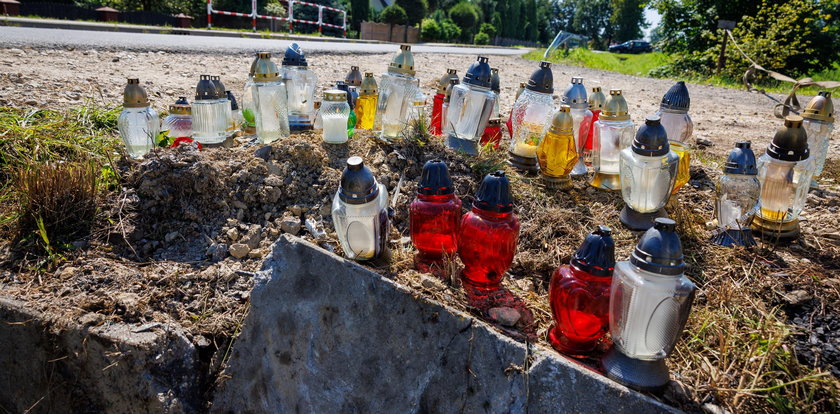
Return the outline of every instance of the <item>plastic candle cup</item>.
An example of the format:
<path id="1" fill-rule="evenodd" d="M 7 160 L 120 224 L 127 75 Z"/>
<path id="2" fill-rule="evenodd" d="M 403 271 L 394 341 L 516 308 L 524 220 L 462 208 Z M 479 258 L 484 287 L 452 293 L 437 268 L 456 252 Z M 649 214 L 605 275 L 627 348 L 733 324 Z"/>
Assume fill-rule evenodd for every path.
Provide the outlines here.
<path id="1" fill-rule="evenodd" d="M 347 142 L 348 138 L 347 124 L 350 112 L 350 108 L 346 100 L 346 92 L 335 89 L 331 89 L 324 92 L 324 100 L 321 106 L 320 115 L 322 121 L 324 141 L 331 144 L 341 144 Z"/>
<path id="2" fill-rule="evenodd" d="M 516 250 L 520 224 L 518 219 L 513 213 L 513 204 L 509 181 L 502 170 L 485 176 L 476 194 L 472 209 L 462 217 L 460 227 L 458 241 L 458 254 L 464 266 L 462 273 L 462 282 L 476 289 L 488 291 L 498 289 L 502 279 L 512 263 Z"/>
<path id="3" fill-rule="evenodd" d="M 666 133 L 659 121 L 659 116 L 653 115 L 647 117 L 644 125 L 638 131 L 630 148 L 623 149 L 620 154 L 620 161 L 622 196 L 625 203 L 620 215 L 621 222 L 630 229 L 636 231 L 647 230 L 653 226 L 655 218 L 667 216 L 663 208 L 670 197 L 676 176 L 679 157 L 670 149 Z"/>
<path id="4" fill-rule="evenodd" d="M 589 234 L 571 260 L 570 264 L 559 267 L 552 275 L 549 290 L 549 300 L 555 325 L 549 330 L 548 339 L 552 346 L 561 353 L 576 356 L 583 356 L 592 351 L 609 329 L 609 307 L 612 278 L 615 264 L 614 253 L 614 242 L 611 236 L 611 228 L 599 225 L 596 230 Z"/>
<path id="5" fill-rule="evenodd" d="M 433 98 L 433 104 L 430 131 L 433 135 L 442 135 L 442 113 L 443 105 L 446 95 L 446 89 L 452 79 L 458 81 L 457 72 L 455 69 L 448 69 L 446 74 L 438 81 L 436 92 Z"/>
<path id="6" fill-rule="evenodd" d="M 729 247 L 736 246 L 750 246 L 756 244 L 749 226 L 756 209 L 760 192 L 760 184 L 757 177 L 756 159 L 749 142 L 737 142 L 734 149 L 729 154 L 724 169 L 724 173 L 717 183 L 716 194 L 715 212 L 718 228 L 714 233 L 711 241 L 716 244 Z"/>
<path id="7" fill-rule="evenodd" d="M 601 362 L 607 376 L 629 387 L 640 390 L 653 391 L 662 389 L 669 381 L 669 372 L 664 360 L 673 350 L 688 319 L 696 287 L 684 274 L 685 265 L 679 237 L 675 231 L 676 223 L 671 219 L 657 218 L 654 226 L 643 235 L 636 246 L 630 260 L 616 263 L 611 287 L 610 308 L 610 331 L 614 346 Z"/>
<path id="8" fill-rule="evenodd" d="M 490 90 L 491 82 L 491 71 L 487 57 L 480 56 L 469 67 L 460 84 L 453 86 L 450 99 L 444 131 L 446 135 L 446 146 L 456 151 L 471 155 L 477 155 L 481 138 L 492 114 L 496 95 Z"/>
<path id="9" fill-rule="evenodd" d="M 784 126 L 777 130 L 772 142 L 764 154 L 758 159 L 758 177 L 761 187 L 757 211 L 751 226 L 754 232 L 769 240 L 784 241 L 795 239 L 799 234 L 799 224 L 798 217 L 804 207 L 815 165 L 810 155 L 806 133 L 802 127 L 803 117 L 790 115 L 784 120 Z"/>
<path id="10" fill-rule="evenodd" d="M 829 147 L 829 142 L 834 126 L 834 110 L 830 92 L 826 91 L 820 91 L 806 106 L 802 114 L 803 120 L 803 127 L 807 133 L 808 141 L 808 146 L 815 165 L 813 177 L 810 185 L 813 189 L 818 187 L 816 178 L 820 176 L 823 171 Z"/>
<path id="11" fill-rule="evenodd" d="M 537 156 L 540 168 L 540 174 L 547 187 L 552 188 L 568 189 L 572 187 L 570 174 L 579 159 L 573 133 L 573 121 L 568 105 L 562 105 L 554 116 L 547 132 L 537 147 Z"/>
<path id="12" fill-rule="evenodd" d="M 379 138 L 387 142 L 391 140 L 399 138 L 402 131 L 407 125 L 406 119 L 408 118 L 412 100 L 418 89 L 419 80 L 415 77 L 414 60 L 410 45 L 400 45 L 400 53 L 394 56 L 388 67 L 388 71 L 382 75 L 379 86 L 379 97 L 375 117 L 374 128 Z"/>
<path id="13" fill-rule="evenodd" d="M 175 103 L 169 106 L 169 114 L 162 120 L 161 131 L 165 131 L 170 138 L 189 137 L 192 135 L 192 125 L 191 106 L 185 97 L 180 97 Z"/>
<path id="14" fill-rule="evenodd" d="M 287 137 L 291 134 L 288 119 L 287 97 L 285 85 L 280 77 L 276 65 L 272 62 L 270 52 L 261 52 L 258 60 L 254 77 L 253 99 L 255 104 L 255 115 L 256 133 L 262 143 L 271 143 L 282 137 Z"/>
<path id="15" fill-rule="evenodd" d="M 602 91 L 602 87 L 593 87 L 588 99 L 589 108 L 593 115 L 585 141 L 582 146 L 583 157 L 584 163 L 587 167 L 592 166 L 593 136 L 595 127 L 594 123 L 598 121 L 601 112 L 606 102 L 606 98 Z"/>
<path id="16" fill-rule="evenodd" d="M 579 157 L 571 173 L 571 177 L 584 177 L 587 173 L 587 168 L 583 161 L 583 146 L 589 134 L 589 129 L 592 124 L 593 115 L 589 108 L 586 90 L 581 77 L 573 77 L 568 87 L 564 92 L 562 100 L 563 104 L 570 105 L 570 111 L 573 121 L 573 135 L 575 139 L 575 143 Z"/>
<path id="17" fill-rule="evenodd" d="M 365 165 L 361 157 L 354 156 L 347 159 L 347 165 L 342 174 L 340 186 L 333 199 L 332 210 L 332 216 L 337 236 L 345 256 L 349 259 L 360 261 L 376 259 L 387 250 L 387 238 L 389 230 L 389 219 L 387 210 L 388 200 L 387 190 L 383 185 L 378 183 L 372 173 Z"/>
<path id="18" fill-rule="evenodd" d="M 494 149 L 498 149 L 501 143 L 502 136 L 501 129 L 501 119 L 492 119 L 488 121 L 488 125 L 485 129 L 481 139 L 479 143 L 483 146 L 490 144 Z"/>
<path id="19" fill-rule="evenodd" d="M 592 146 L 592 165 L 595 173 L 590 185 L 603 190 L 617 191 L 621 190 L 621 182 L 619 164 L 621 150 L 631 147 L 636 129 L 628 113 L 628 107 L 621 90 L 612 89 L 605 103 L 597 121 L 593 123 Z"/>
<path id="20" fill-rule="evenodd" d="M 452 181 L 445 163 L 440 160 L 430 160 L 424 165 L 416 196 L 409 208 L 409 218 L 410 234 L 412 242 L 418 251 L 414 261 L 416 267 L 420 272 L 443 274 L 444 268 L 444 260 L 448 258 L 453 259 L 458 247 L 458 234 L 461 218 L 461 201 L 455 194 Z"/>
<path id="21" fill-rule="evenodd" d="M 359 98 L 356 105 L 355 112 L 357 120 L 356 128 L 361 129 L 373 129 L 378 97 L 378 88 L 372 72 L 366 72 L 360 88 Z"/>
<path id="22" fill-rule="evenodd" d="M 287 97 L 288 119 L 290 130 L 308 130 L 313 128 L 315 116 L 314 100 L 318 82 L 316 73 L 309 69 L 305 54 L 297 43 L 292 43 L 286 48 L 282 64 L 282 77 L 285 85 Z"/>
<path id="23" fill-rule="evenodd" d="M 145 90 L 139 83 L 139 79 L 129 77 L 124 92 L 124 107 L 118 119 L 118 128 L 121 138 L 125 145 L 129 156 L 136 159 L 141 158 L 154 147 L 160 128 L 160 120 L 155 110 L 151 107 Z"/>
<path id="24" fill-rule="evenodd" d="M 536 173 L 538 169 L 536 150 L 554 112 L 553 93 L 553 75 L 550 68 L 551 64 L 544 61 L 539 63 L 539 68 L 532 73 L 525 88 L 516 100 L 511 113 L 511 131 L 512 129 L 509 163 L 518 170 L 525 173 Z"/>
<path id="25" fill-rule="evenodd" d="M 690 97 L 684 81 L 679 81 L 669 89 L 663 97 L 658 114 L 665 129 L 669 139 L 671 148 L 680 158 L 677 176 L 673 192 L 675 193 L 690 180 L 690 154 L 688 150 L 688 144 L 693 132 L 693 123 L 687 112 L 690 106 Z"/>

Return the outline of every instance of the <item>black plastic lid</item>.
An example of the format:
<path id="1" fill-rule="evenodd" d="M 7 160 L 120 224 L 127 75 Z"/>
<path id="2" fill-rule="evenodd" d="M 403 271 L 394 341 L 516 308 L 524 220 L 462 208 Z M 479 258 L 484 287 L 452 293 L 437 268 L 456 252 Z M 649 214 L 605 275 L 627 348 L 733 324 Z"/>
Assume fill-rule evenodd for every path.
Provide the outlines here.
<path id="1" fill-rule="evenodd" d="M 500 94 L 500 77 L 498 72 L 498 68 L 491 68 L 491 83 L 490 90 L 498 94 L 499 92 Z"/>
<path id="2" fill-rule="evenodd" d="M 231 109 L 232 110 L 234 111 L 239 110 L 239 107 L 235 97 L 232 93 L 231 91 L 226 91 L 226 96 L 229 101 L 230 101 Z"/>
<path id="3" fill-rule="evenodd" d="M 502 170 L 497 170 L 496 172 L 486 175 L 483 180 L 475 196 L 474 207 L 485 211 L 501 213 L 511 212 L 513 209 L 513 203 L 509 181 Z"/>
<path id="4" fill-rule="evenodd" d="M 731 150 L 725 164 L 724 173 L 730 174 L 751 175 L 757 175 L 756 159 L 751 147 L 751 142 L 747 141 L 744 141 L 735 143 L 735 148 Z"/>
<path id="5" fill-rule="evenodd" d="M 630 263 L 642 269 L 657 274 L 674 276 L 682 274 L 685 269 L 684 258 L 679 237 L 676 232 L 676 222 L 670 218 L 655 218 L 654 226 L 644 233 L 631 256 Z"/>
<path id="6" fill-rule="evenodd" d="M 190 105 L 186 97 L 182 96 L 177 99 L 174 105 L 179 105 L 188 106 Z"/>
<path id="7" fill-rule="evenodd" d="M 365 166 L 362 157 L 354 156 L 348 159 L 346 167 L 342 173 L 339 192 L 339 198 L 346 203 L 351 204 L 362 204 L 375 200 L 379 193 L 379 189 L 375 178 L 370 170 Z"/>
<path id="8" fill-rule="evenodd" d="M 796 115 L 789 115 L 785 118 L 784 125 L 777 130 L 772 142 L 766 151 L 769 156 L 776 159 L 786 161 L 799 161 L 807 159 L 810 154 L 808 144 L 806 131 L 802 127 L 803 117 Z"/>
<path id="9" fill-rule="evenodd" d="M 426 162 L 424 165 L 420 182 L 417 189 L 417 193 L 423 195 L 446 195 L 454 193 L 454 187 L 446 163 L 438 159 L 434 159 Z"/>
<path id="10" fill-rule="evenodd" d="M 530 77 L 525 88 L 534 92 L 547 93 L 554 93 L 553 82 L 553 74 L 550 68 L 551 62 L 541 61 L 538 69 L 533 72 Z"/>
<path id="11" fill-rule="evenodd" d="M 226 92 L 226 90 L 219 76 L 211 76 L 211 79 L 216 89 L 216 95 L 217 99 L 221 99 L 226 97 L 225 90 Z"/>
<path id="12" fill-rule="evenodd" d="M 679 81 L 669 89 L 663 97 L 660 107 L 664 109 L 668 109 L 682 111 L 687 111 L 690 106 L 690 97 L 684 81 Z"/>
<path id="13" fill-rule="evenodd" d="M 611 236 L 611 228 L 600 224 L 597 229 L 588 235 L 571 260 L 571 265 L 587 273 L 597 276 L 612 276 L 615 264 L 614 252 L 615 248 L 614 242 Z"/>
<path id="14" fill-rule="evenodd" d="M 351 92 L 350 86 L 346 83 L 342 81 L 335 81 L 335 89 L 337 89 L 346 92 L 347 100 L 349 106 L 351 110 L 355 108 L 355 102 L 353 98 L 353 94 Z"/>
<path id="15" fill-rule="evenodd" d="M 645 156 L 661 156 L 667 154 L 670 150 L 666 131 L 660 122 L 660 117 L 657 115 L 648 115 L 645 120 L 645 125 L 639 128 L 632 144 L 632 149 L 634 153 Z"/>
<path id="16" fill-rule="evenodd" d="M 283 66 L 300 66 L 304 67 L 308 66 L 304 52 L 297 43 L 292 43 L 286 49 L 282 63 Z"/>
<path id="17" fill-rule="evenodd" d="M 491 69 L 489 65 L 487 57 L 479 56 L 476 61 L 471 64 L 463 78 L 463 83 L 488 88 L 491 86 Z"/>
<path id="18" fill-rule="evenodd" d="M 220 99 L 216 95 L 216 85 L 211 79 L 210 75 L 200 75 L 200 79 L 196 87 L 196 91 L 195 100 L 205 100 Z"/>

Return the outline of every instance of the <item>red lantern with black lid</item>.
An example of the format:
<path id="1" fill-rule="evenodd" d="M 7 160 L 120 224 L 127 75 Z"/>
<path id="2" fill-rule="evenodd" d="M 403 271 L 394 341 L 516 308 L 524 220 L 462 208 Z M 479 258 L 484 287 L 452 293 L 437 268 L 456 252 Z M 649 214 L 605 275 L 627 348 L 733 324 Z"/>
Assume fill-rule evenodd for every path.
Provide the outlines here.
<path id="1" fill-rule="evenodd" d="M 446 165 L 443 161 L 435 159 L 427 162 L 424 166 L 421 179 L 417 189 L 417 194 L 409 208 L 410 237 L 418 252 L 415 258 L 415 265 L 420 272 L 437 273 L 442 272 L 444 259 L 448 256 L 454 256 L 458 248 L 458 231 L 460 223 L 461 207 L 461 200 L 456 196 L 451 178 Z"/>

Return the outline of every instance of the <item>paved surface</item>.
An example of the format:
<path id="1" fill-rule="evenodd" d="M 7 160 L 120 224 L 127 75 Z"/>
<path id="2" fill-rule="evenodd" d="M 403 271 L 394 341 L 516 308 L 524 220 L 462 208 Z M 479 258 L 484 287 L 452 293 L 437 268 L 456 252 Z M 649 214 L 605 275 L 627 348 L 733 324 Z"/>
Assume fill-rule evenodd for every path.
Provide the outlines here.
<path id="1" fill-rule="evenodd" d="M 0 47 L 34 47 L 59 48 L 71 46 L 77 48 L 113 48 L 137 50 L 199 51 L 215 50 L 219 52 L 236 53 L 283 49 L 293 41 L 289 40 L 259 39 L 228 37 L 163 34 L 112 32 L 21 27 L 0 26 Z M 353 43 L 338 41 L 303 41 L 296 41 L 308 52 L 355 53 L 393 53 L 397 48 L 396 44 Z M 529 49 L 467 47 L 427 44 L 412 45 L 413 52 L 417 53 L 505 55 L 515 56 L 526 53 Z"/>

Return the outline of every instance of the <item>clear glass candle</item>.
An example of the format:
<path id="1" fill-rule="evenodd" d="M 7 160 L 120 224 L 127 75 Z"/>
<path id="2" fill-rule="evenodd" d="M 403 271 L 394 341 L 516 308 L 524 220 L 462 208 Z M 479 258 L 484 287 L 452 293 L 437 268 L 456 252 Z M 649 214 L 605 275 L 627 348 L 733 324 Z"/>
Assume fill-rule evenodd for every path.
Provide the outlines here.
<path id="1" fill-rule="evenodd" d="M 756 161 L 749 142 L 738 142 L 728 157 L 724 171 L 716 187 L 716 194 L 715 213 L 719 227 L 726 229 L 739 229 L 747 224 L 749 220 L 755 212 L 760 194 L 760 183 L 757 177 Z"/>
<path id="2" fill-rule="evenodd" d="M 407 124 L 406 120 L 408 117 L 411 105 L 411 101 L 419 88 L 419 80 L 415 77 L 414 62 L 410 45 L 400 45 L 401 52 L 392 59 L 387 72 L 383 74 L 379 86 L 379 96 L 375 118 L 374 127 L 380 138 L 387 141 L 398 138 Z"/>
<path id="3" fill-rule="evenodd" d="M 282 77 L 286 90 L 286 105 L 288 112 L 288 123 L 291 130 L 305 130 L 312 129 L 314 121 L 315 111 L 314 104 L 318 81 L 317 76 L 314 71 L 310 70 L 304 53 L 297 43 L 293 43 L 286 48 L 282 64 Z"/>
<path id="4" fill-rule="evenodd" d="M 583 78 L 579 77 L 573 77 L 569 85 L 563 95 L 562 102 L 571 108 L 570 112 L 573 122 L 573 134 L 575 138 L 575 143 L 579 157 L 571 173 L 572 176 L 582 176 L 587 173 L 587 169 L 583 161 L 584 153 L 584 146 L 589 133 L 589 129 L 592 124 L 593 115 L 589 108 L 586 89 L 583 83 Z"/>
<path id="5" fill-rule="evenodd" d="M 254 77 L 253 98 L 255 105 L 255 113 L 256 133 L 262 143 L 268 143 L 273 142 L 282 137 L 288 137 L 290 133 L 288 118 L 286 87 L 280 76 L 276 65 L 270 60 L 271 56 L 269 52 L 260 52 Z"/>
<path id="6" fill-rule="evenodd" d="M 223 142 L 227 139 L 228 117 L 230 110 L 229 102 L 220 94 L 218 88 L 209 75 L 201 75 L 196 90 L 196 95 L 191 107 L 193 122 L 193 138 L 197 141 L 203 144 L 218 144 Z"/>
<path id="7" fill-rule="evenodd" d="M 341 179 L 341 184 L 333 199 L 332 210 L 332 217 L 337 236 L 345 256 L 349 259 L 362 261 L 376 258 L 386 250 L 389 227 L 389 219 L 387 211 L 388 201 L 388 193 L 384 185 L 377 183 L 369 169 L 365 166 L 361 157 L 350 157 Z"/>
<path id="8" fill-rule="evenodd" d="M 449 104 L 444 132 L 447 136 L 446 142 L 447 146 L 458 151 L 473 155 L 477 154 L 480 140 L 492 114 L 496 95 L 490 90 L 491 82 L 491 71 L 486 57 L 480 56 L 469 68 L 460 84 L 453 86 Z"/>
<path id="9" fill-rule="evenodd" d="M 155 144 L 160 126 L 160 120 L 155 110 L 151 107 L 145 90 L 139 83 L 139 79 L 129 77 L 124 92 L 124 108 L 118 119 L 118 129 L 130 158 L 140 158 L 150 151 Z"/>
<path id="10" fill-rule="evenodd" d="M 680 157 L 677 176 L 673 191 L 675 193 L 690 180 L 690 154 L 688 149 L 689 141 L 693 132 L 693 123 L 687 112 L 690 106 L 690 99 L 685 82 L 679 81 L 669 89 L 663 97 L 659 110 L 656 114 L 660 117 L 661 123 L 665 129 L 673 151 Z"/>
<path id="11" fill-rule="evenodd" d="M 670 151 L 667 137 L 656 115 L 647 117 L 645 125 L 639 129 L 631 146 L 622 150 L 619 158 L 622 193 L 622 197 L 628 207 L 637 213 L 655 213 L 664 207 L 670 196 L 676 175 L 679 158 L 674 152 Z"/>
<path id="12" fill-rule="evenodd" d="M 829 147 L 829 143 L 834 125 L 834 113 L 833 102 L 831 96 L 831 92 L 825 91 L 820 91 L 806 106 L 802 114 L 803 118 L 803 127 L 807 134 L 809 148 L 811 156 L 814 160 L 814 172 L 811 186 L 816 188 L 817 184 L 815 178 L 821 175 L 826 160 Z"/>
<path id="13" fill-rule="evenodd" d="M 629 118 L 624 120 L 613 120 L 601 118 L 593 124 L 594 132 L 592 136 L 593 141 L 592 164 L 595 174 L 591 184 L 597 188 L 616 191 L 620 190 L 620 152 L 631 145 L 635 132 L 635 125 Z"/>
<path id="14" fill-rule="evenodd" d="M 539 63 L 539 68 L 532 73 L 526 86 L 518 96 L 511 111 L 509 128 L 511 133 L 510 158 L 510 163 L 520 171 L 533 172 L 537 171 L 536 149 L 547 129 L 549 123 L 554 112 L 553 94 L 553 75 L 550 68 L 550 63 L 544 61 Z"/>
<path id="15" fill-rule="evenodd" d="M 169 114 L 162 120 L 161 130 L 167 133 L 167 136 L 174 138 L 183 137 L 190 137 L 192 134 L 192 124 L 191 107 L 185 97 L 180 97 L 175 103 L 169 106 Z"/>
<path id="16" fill-rule="evenodd" d="M 335 144 L 345 143 L 348 139 L 347 124 L 350 112 L 350 108 L 346 100 L 346 93 L 343 91 L 332 89 L 325 92 L 325 98 L 322 104 L 320 112 L 323 128 L 323 137 L 325 142 Z"/>

